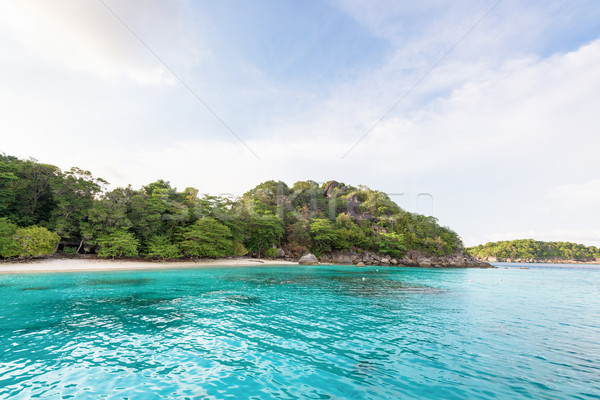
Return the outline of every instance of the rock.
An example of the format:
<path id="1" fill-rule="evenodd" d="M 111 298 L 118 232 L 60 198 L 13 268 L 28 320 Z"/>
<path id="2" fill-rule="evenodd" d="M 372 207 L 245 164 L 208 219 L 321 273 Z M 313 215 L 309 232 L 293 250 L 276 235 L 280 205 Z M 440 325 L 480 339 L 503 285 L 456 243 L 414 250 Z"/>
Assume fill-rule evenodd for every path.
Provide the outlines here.
<path id="1" fill-rule="evenodd" d="M 333 180 L 328 182 L 327 182 L 324 189 L 324 197 L 326 198 L 330 198 L 334 190 L 335 189 L 339 188 L 340 184 L 337 181 Z M 346 187 L 342 187 L 339 191 L 341 193 L 345 193 L 346 191 Z"/>
<path id="2" fill-rule="evenodd" d="M 364 267 L 366 266 L 365 263 L 361 262 L 360 262 L 355 265 L 358 267 Z"/>
<path id="3" fill-rule="evenodd" d="M 387 258 L 383 258 L 379 261 L 383 264 L 390 264 L 390 260 Z"/>
<path id="4" fill-rule="evenodd" d="M 398 261 L 395 259 L 393 258 L 390 260 L 391 264 L 396 265 L 398 264 Z"/>
<path id="5" fill-rule="evenodd" d="M 285 258 L 285 252 L 282 248 L 278 248 L 277 251 L 277 258 Z"/>
<path id="6" fill-rule="evenodd" d="M 299 265 L 318 265 L 319 263 L 316 257 L 316 256 L 311 253 L 308 253 L 300 258 L 298 262 Z"/>

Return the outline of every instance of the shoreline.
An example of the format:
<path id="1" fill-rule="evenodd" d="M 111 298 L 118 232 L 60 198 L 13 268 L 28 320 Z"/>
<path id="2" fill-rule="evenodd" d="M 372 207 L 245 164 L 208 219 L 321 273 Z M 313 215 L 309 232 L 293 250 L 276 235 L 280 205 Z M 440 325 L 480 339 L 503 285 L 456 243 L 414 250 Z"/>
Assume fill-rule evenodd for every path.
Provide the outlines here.
<path id="1" fill-rule="evenodd" d="M 241 258 L 191 261 L 112 260 L 108 259 L 57 258 L 41 259 L 12 262 L 6 262 L 0 263 L 0 274 L 48 273 L 75 272 L 110 271 L 173 269 L 177 269 L 213 267 L 241 267 L 273 265 L 287 266 L 298 265 L 298 263 L 283 260 Z"/>

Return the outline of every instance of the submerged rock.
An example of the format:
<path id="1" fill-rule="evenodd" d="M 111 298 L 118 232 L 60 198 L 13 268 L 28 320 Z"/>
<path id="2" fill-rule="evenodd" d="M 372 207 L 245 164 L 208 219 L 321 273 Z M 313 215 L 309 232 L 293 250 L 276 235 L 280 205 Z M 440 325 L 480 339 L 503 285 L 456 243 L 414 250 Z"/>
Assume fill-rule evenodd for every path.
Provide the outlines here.
<path id="1" fill-rule="evenodd" d="M 298 262 L 299 265 L 317 265 L 319 264 L 318 260 L 315 255 L 311 254 L 313 253 L 308 253 L 300 258 Z"/>

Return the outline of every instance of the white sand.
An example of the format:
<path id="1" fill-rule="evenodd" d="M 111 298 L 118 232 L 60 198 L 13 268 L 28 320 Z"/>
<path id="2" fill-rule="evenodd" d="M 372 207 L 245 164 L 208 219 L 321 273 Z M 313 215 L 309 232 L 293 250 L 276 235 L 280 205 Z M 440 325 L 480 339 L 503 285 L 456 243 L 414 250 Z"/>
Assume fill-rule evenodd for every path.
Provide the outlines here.
<path id="1" fill-rule="evenodd" d="M 225 259 L 182 262 L 138 261 L 116 260 L 84 259 L 61 259 L 37 260 L 29 262 L 13 263 L 0 263 L 0 273 L 27 273 L 60 272 L 97 271 L 128 270 L 169 269 L 191 268 L 214 267 L 222 266 L 235 267 L 271 265 L 299 265 L 295 262 L 276 260 L 255 259 L 247 258 L 237 258 L 235 259 Z"/>

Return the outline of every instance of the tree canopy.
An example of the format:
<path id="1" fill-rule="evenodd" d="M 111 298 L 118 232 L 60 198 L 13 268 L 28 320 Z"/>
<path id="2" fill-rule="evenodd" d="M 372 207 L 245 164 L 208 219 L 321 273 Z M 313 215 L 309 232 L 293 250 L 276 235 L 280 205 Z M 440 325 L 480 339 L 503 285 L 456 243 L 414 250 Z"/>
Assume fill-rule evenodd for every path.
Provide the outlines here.
<path id="1" fill-rule="evenodd" d="M 589 246 L 568 242 L 552 242 L 536 241 L 532 239 L 491 242 L 473 247 L 467 248 L 468 253 L 479 258 L 494 257 L 498 259 L 533 259 L 541 261 L 560 260 L 593 261 L 600 259 L 600 250 L 594 246 Z"/>
<path id="2" fill-rule="evenodd" d="M 189 187 L 180 192 L 167 181 L 159 179 L 138 189 L 129 186 L 107 190 L 107 182 L 78 167 L 63 172 L 55 166 L 0 154 L 0 258 L 23 255 L 18 242 L 24 237 L 16 235 L 17 230 L 32 227 L 44 228 L 60 237 L 58 249 L 67 253 L 94 253 L 106 257 L 144 256 L 151 258 L 207 257 L 248 254 L 261 257 L 277 254 L 273 249 L 281 247 L 290 255 L 297 256 L 310 252 L 321 254 L 336 251 L 374 252 L 401 258 L 408 250 L 417 250 L 428 255 L 445 255 L 463 252 L 462 242 L 456 233 L 447 227 L 440 226 L 435 218 L 404 211 L 384 193 L 364 186 L 355 187 L 331 181 L 327 185 L 312 181 L 299 181 L 290 186 L 283 182 L 274 180 L 261 183 L 238 198 L 211 196 Z"/>

